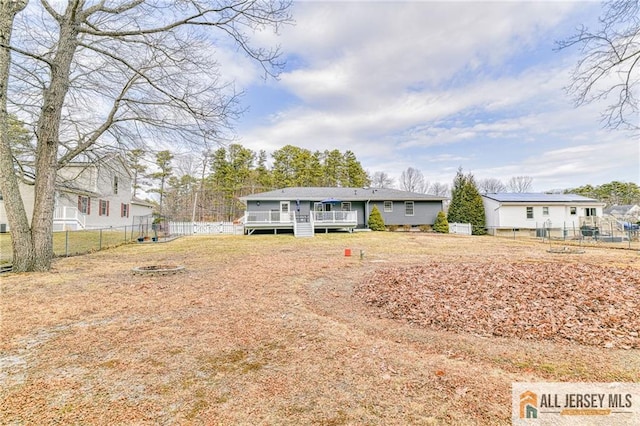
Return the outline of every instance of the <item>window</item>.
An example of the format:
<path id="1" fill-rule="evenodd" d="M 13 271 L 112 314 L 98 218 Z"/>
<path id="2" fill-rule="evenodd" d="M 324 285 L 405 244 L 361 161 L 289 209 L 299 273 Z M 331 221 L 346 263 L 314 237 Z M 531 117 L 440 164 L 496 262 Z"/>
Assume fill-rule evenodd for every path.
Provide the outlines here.
<path id="1" fill-rule="evenodd" d="M 118 194 L 118 177 L 116 174 L 113 178 L 113 192 L 114 194 Z"/>
<path id="2" fill-rule="evenodd" d="M 342 206 L 342 211 L 351 211 L 351 202 L 342 202 L 341 208 Z"/>
<path id="3" fill-rule="evenodd" d="M 99 200 L 99 216 L 109 216 L 109 201 L 105 200 Z"/>
<path id="4" fill-rule="evenodd" d="M 412 201 L 406 201 L 405 204 L 405 216 L 413 216 L 414 214 L 414 202 Z"/>
<path id="5" fill-rule="evenodd" d="M 545 207 L 547 206 L 543 207 L 543 214 L 544 216 L 548 216 L 549 214 L 549 207 Z"/>
<path id="6" fill-rule="evenodd" d="M 90 197 L 80 196 L 78 196 L 78 210 L 80 213 L 89 215 L 90 213 Z"/>
<path id="7" fill-rule="evenodd" d="M 393 212 L 393 202 L 391 201 L 384 201 L 384 212 Z"/>
<path id="8" fill-rule="evenodd" d="M 121 206 L 121 217 L 129 217 L 129 212 L 130 208 L 129 204 L 122 203 Z"/>
<path id="9" fill-rule="evenodd" d="M 323 207 L 322 203 L 318 202 L 315 202 L 314 205 L 314 211 L 320 212 L 323 211 Z"/>
<path id="10" fill-rule="evenodd" d="M 570 207 L 570 215 L 576 215 L 577 213 L 577 208 L 575 207 Z"/>
<path id="11" fill-rule="evenodd" d="M 534 218 L 533 207 L 526 207 L 526 218 L 528 219 L 532 219 Z"/>
<path id="12" fill-rule="evenodd" d="M 585 208 L 585 216 L 596 216 L 596 208 Z"/>

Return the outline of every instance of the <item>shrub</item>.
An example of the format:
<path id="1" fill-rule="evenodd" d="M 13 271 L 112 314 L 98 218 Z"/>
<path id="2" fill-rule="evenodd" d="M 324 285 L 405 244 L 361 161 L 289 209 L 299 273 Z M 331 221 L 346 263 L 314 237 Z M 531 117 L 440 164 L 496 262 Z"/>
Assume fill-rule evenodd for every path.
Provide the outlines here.
<path id="1" fill-rule="evenodd" d="M 449 226 L 447 218 L 444 212 L 440 211 L 437 216 L 437 217 L 433 226 L 433 230 L 436 232 L 441 233 L 449 233 Z"/>
<path id="2" fill-rule="evenodd" d="M 369 228 L 374 231 L 384 231 L 386 230 L 383 218 L 378 208 L 374 205 L 370 213 L 368 221 Z"/>

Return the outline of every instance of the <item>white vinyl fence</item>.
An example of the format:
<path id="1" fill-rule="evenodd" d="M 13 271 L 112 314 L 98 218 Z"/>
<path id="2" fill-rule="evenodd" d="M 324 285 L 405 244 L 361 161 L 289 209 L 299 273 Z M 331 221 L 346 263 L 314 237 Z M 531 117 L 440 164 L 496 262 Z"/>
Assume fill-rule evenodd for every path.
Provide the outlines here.
<path id="1" fill-rule="evenodd" d="M 469 223 L 449 223 L 449 233 L 451 234 L 455 234 L 472 235 L 472 225 Z"/>
<path id="2" fill-rule="evenodd" d="M 169 233 L 172 235 L 213 235 L 217 234 L 236 235 L 241 235 L 245 232 L 242 224 L 235 224 L 232 222 L 169 222 Z"/>

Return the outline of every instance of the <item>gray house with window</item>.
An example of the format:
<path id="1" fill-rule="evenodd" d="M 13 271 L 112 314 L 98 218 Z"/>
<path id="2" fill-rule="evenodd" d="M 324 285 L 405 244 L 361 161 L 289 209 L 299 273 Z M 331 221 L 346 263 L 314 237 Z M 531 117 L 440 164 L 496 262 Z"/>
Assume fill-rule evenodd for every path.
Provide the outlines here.
<path id="1" fill-rule="evenodd" d="M 239 198 L 246 206 L 246 212 L 243 221 L 246 233 L 250 234 L 257 230 L 282 231 L 292 232 L 297 236 L 311 236 L 318 231 L 363 229 L 368 227 L 368 218 L 375 205 L 382 215 L 386 225 L 410 226 L 433 225 L 439 211 L 443 210 L 446 197 L 402 191 L 393 189 L 371 188 L 298 187 L 291 187 L 246 196 Z"/>

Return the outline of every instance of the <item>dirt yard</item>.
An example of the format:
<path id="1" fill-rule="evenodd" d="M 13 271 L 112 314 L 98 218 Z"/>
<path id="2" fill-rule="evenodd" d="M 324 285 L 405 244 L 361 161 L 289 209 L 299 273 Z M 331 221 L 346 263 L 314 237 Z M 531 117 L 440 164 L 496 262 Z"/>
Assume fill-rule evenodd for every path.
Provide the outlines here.
<path id="1" fill-rule="evenodd" d="M 357 234 L 321 234 L 311 239 L 295 239 L 291 236 L 223 236 L 182 238 L 169 243 L 129 245 L 94 254 L 57 260 L 51 273 L 0 276 L 0 424 L 183 425 L 506 425 L 511 423 L 511 382 L 519 381 L 640 382 L 640 351 L 637 338 L 640 256 L 637 251 L 589 248 L 583 254 L 548 253 L 549 245 L 489 237 L 469 237 L 414 233 L 365 233 Z M 132 267 L 184 265 L 185 270 L 173 275 L 133 274 Z M 545 291 L 525 293 L 516 304 L 508 304 L 526 289 L 541 287 Z M 539 320 L 541 333 L 520 333 Z"/>

